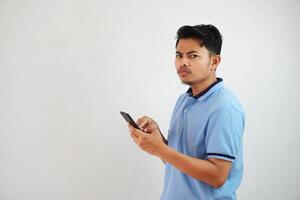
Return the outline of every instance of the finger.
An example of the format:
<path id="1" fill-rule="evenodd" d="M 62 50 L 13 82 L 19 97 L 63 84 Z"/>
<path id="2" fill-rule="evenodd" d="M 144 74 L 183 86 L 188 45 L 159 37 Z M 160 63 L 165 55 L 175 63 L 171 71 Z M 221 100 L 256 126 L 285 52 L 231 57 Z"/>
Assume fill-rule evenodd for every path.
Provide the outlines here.
<path id="1" fill-rule="evenodd" d="M 150 121 L 148 125 L 145 127 L 144 128 L 144 132 L 149 133 L 153 132 L 154 130 L 158 129 L 158 124 L 153 120 L 151 121 Z"/>
<path id="2" fill-rule="evenodd" d="M 148 117 L 144 116 L 142 117 L 137 120 L 137 124 L 138 124 L 140 128 L 141 126 L 141 128 L 145 126 L 146 123 L 147 125 Z"/>
<path id="3" fill-rule="evenodd" d="M 132 133 L 131 131 L 130 136 L 133 137 L 137 138 L 140 137 L 133 132 Z"/>
<path id="4" fill-rule="evenodd" d="M 141 131 L 133 127 L 132 125 L 128 124 L 128 127 L 131 133 L 135 135 L 137 137 L 144 137 L 145 135 L 146 134 Z"/>
<path id="5" fill-rule="evenodd" d="M 139 119 L 139 127 L 143 129 L 147 128 L 147 126 L 151 124 L 153 121 L 150 117 L 145 116 Z"/>
<path id="6" fill-rule="evenodd" d="M 135 137 L 138 138 L 139 136 L 136 132 L 134 127 L 129 124 L 128 123 L 128 127 L 131 137 Z"/>
<path id="7" fill-rule="evenodd" d="M 144 148 L 142 147 L 143 145 L 141 142 L 144 140 L 140 138 L 142 137 L 138 137 L 133 134 L 131 134 L 131 136 L 133 139 L 133 140 L 136 144 L 137 145 L 141 148 Z"/>
<path id="8" fill-rule="evenodd" d="M 131 136 L 133 140 L 137 145 L 138 143 L 138 137 L 133 134 L 131 134 Z"/>
<path id="9" fill-rule="evenodd" d="M 142 118 L 138 118 L 136 122 L 138 124 L 136 125 L 141 125 L 142 122 L 143 124 L 144 118 L 145 117 L 140 117 Z"/>
<path id="10" fill-rule="evenodd" d="M 139 140 L 133 137 L 133 140 L 136 145 L 139 146 Z"/>
<path id="11" fill-rule="evenodd" d="M 153 124 L 153 121 L 151 122 L 148 124 L 146 124 L 148 125 L 144 127 L 144 131 L 148 133 L 151 132 L 152 132 L 157 128 L 157 124 L 156 126 L 154 122 Z"/>

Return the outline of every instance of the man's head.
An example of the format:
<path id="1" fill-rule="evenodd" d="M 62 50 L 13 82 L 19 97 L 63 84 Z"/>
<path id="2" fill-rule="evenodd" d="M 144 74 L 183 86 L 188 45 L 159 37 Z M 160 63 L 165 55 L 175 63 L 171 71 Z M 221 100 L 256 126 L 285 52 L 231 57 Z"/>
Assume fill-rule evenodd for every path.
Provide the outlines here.
<path id="1" fill-rule="evenodd" d="M 177 31 L 176 52 L 176 58 L 175 62 L 177 71 L 182 82 L 187 84 L 191 86 L 196 85 L 215 78 L 215 72 L 217 67 L 220 62 L 221 57 L 220 57 L 222 42 L 222 37 L 220 33 L 217 28 L 212 25 L 197 25 L 193 26 L 183 26 Z"/>
<path id="2" fill-rule="evenodd" d="M 201 24 L 201 25 L 190 26 L 188 25 L 180 27 L 177 32 L 177 37 L 176 46 L 176 48 L 180 39 L 194 39 L 198 41 L 200 46 L 204 46 L 205 47 L 210 51 L 210 55 L 219 55 L 221 54 L 222 40 L 222 36 L 219 31 L 215 26 L 211 25 L 205 25 Z"/>

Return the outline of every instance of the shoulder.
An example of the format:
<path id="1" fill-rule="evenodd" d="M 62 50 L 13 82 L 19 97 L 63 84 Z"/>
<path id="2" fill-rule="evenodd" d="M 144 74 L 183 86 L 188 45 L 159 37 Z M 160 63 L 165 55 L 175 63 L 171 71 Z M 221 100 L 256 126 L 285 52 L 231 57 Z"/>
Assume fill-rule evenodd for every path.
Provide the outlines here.
<path id="1" fill-rule="evenodd" d="M 243 134 L 243 130 L 245 125 L 245 113 L 243 108 L 236 96 L 230 91 L 224 88 L 222 88 L 222 89 L 213 94 L 213 95 L 209 103 L 211 113 L 210 111 L 208 118 L 208 122 L 214 127 L 218 127 L 225 130 L 231 130 L 228 132 L 236 132 L 239 137 Z"/>
<path id="2" fill-rule="evenodd" d="M 230 111 L 240 113 L 243 115 L 244 115 L 244 110 L 240 102 L 236 96 L 229 90 L 224 87 L 222 88 L 214 93 L 213 93 L 209 99 L 209 104 L 212 110 L 216 112 L 226 111 L 226 112 Z"/>

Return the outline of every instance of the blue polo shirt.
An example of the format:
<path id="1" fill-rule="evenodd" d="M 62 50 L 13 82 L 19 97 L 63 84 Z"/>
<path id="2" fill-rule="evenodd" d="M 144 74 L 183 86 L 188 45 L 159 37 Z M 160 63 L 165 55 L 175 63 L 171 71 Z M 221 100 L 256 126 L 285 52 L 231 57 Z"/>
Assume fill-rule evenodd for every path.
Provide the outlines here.
<path id="1" fill-rule="evenodd" d="M 219 188 L 215 188 L 201 181 L 187 175 L 168 163 L 166 163 L 165 168 L 164 188 L 161 196 L 161 200 L 218 200 L 216 199 L 229 200 L 236 199 L 236 190 L 240 184 L 243 172 L 242 143 L 242 138 L 244 127 L 244 112 L 238 100 L 231 92 L 224 88 L 224 84 L 222 79 L 218 78 L 217 81 L 204 91 L 196 96 L 192 96 L 192 92 L 191 88 L 185 93 L 181 95 L 177 101 L 171 118 L 168 139 L 168 145 L 179 152 L 192 157 L 206 160 L 209 158 L 216 158 L 226 160 L 232 162 L 232 167 L 226 181 L 223 186 Z"/>

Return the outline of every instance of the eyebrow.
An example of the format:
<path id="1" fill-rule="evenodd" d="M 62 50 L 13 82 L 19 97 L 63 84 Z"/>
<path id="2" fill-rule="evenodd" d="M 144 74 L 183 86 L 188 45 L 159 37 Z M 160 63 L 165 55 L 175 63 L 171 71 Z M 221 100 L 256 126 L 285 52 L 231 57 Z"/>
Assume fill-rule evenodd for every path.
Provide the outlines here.
<path id="1" fill-rule="evenodd" d="M 190 51 L 185 54 L 199 53 L 200 52 L 194 51 Z M 176 51 L 176 54 L 184 54 L 182 52 L 178 51 Z"/>

